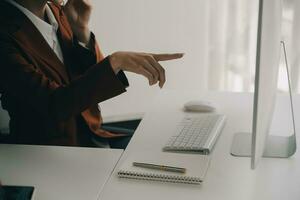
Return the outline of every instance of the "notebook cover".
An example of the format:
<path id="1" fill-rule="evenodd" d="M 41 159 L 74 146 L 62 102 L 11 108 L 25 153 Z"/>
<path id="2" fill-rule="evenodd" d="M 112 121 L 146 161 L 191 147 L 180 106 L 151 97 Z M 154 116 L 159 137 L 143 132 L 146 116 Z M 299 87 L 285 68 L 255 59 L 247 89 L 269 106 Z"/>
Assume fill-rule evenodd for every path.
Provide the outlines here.
<path id="1" fill-rule="evenodd" d="M 182 183 L 199 184 L 203 181 L 210 162 L 210 155 L 188 154 L 170 153 L 162 152 L 158 154 L 148 153 L 135 153 L 127 157 L 127 158 L 121 165 L 118 171 L 118 175 L 120 178 L 124 178 L 139 179 L 155 181 L 170 182 Z M 136 167 L 131 164 L 134 162 L 139 162 L 153 164 L 162 165 L 166 165 L 176 167 L 186 168 L 186 174 L 179 173 L 146 168 Z"/>

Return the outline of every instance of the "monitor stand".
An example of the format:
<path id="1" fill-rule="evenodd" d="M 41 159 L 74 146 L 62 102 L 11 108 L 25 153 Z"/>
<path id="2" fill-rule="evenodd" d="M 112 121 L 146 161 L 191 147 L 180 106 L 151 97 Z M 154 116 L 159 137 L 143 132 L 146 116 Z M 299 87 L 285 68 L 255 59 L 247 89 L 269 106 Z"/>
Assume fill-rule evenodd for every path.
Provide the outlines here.
<path id="1" fill-rule="evenodd" d="M 296 134 L 294 114 L 292 94 L 290 78 L 285 45 L 283 41 L 281 42 L 284 52 L 285 61 L 288 80 L 289 90 L 290 101 L 292 114 L 293 128 L 293 134 L 290 136 L 280 136 L 268 135 L 266 140 L 265 149 L 262 157 L 281 158 L 287 158 L 293 155 L 296 151 L 297 146 L 296 141 Z M 252 133 L 236 133 L 234 136 L 232 145 L 231 150 L 231 155 L 241 157 L 251 157 L 252 153 Z"/>
<path id="2" fill-rule="evenodd" d="M 267 138 L 264 152 L 263 157 L 278 158 L 287 158 L 293 155 L 296 151 L 296 138 L 294 133 L 293 135 L 284 137 L 285 136 L 278 136 L 268 135 L 268 138 Z M 252 137 L 252 133 L 236 133 L 233 139 L 233 141 L 231 151 L 231 155 L 241 157 L 251 157 Z"/>

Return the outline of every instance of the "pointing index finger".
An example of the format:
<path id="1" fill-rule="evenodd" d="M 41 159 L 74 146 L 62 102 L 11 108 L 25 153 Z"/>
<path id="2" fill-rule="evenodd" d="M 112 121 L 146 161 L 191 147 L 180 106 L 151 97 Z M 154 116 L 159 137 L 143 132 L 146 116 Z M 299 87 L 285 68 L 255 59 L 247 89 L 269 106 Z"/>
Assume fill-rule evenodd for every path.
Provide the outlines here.
<path id="1" fill-rule="evenodd" d="M 157 62 L 158 61 L 164 61 L 178 59 L 183 57 L 185 55 L 182 53 L 176 53 L 174 54 L 151 54 Z"/>

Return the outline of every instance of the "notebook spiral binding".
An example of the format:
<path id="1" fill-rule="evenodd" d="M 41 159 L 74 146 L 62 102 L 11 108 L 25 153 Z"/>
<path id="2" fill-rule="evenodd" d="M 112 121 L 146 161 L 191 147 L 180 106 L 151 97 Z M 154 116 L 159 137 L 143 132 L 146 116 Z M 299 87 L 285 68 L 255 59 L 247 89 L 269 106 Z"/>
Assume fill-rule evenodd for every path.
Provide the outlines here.
<path id="1" fill-rule="evenodd" d="M 203 181 L 199 178 L 186 176 L 167 175 L 148 173 L 140 173 L 122 170 L 118 172 L 118 177 L 123 178 L 124 178 L 143 180 L 157 181 L 164 182 L 182 183 L 187 184 L 199 184 Z"/>

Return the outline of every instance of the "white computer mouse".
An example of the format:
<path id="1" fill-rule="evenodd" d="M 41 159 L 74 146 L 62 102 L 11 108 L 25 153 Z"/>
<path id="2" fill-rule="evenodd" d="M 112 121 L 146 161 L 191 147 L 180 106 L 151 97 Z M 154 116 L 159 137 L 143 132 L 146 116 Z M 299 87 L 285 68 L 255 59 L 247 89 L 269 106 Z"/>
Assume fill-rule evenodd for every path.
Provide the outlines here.
<path id="1" fill-rule="evenodd" d="M 199 101 L 190 101 L 184 104 L 184 108 L 186 111 L 195 112 L 214 112 L 216 109 L 216 105 L 210 102 L 206 101 L 201 101 L 197 100 Z"/>

